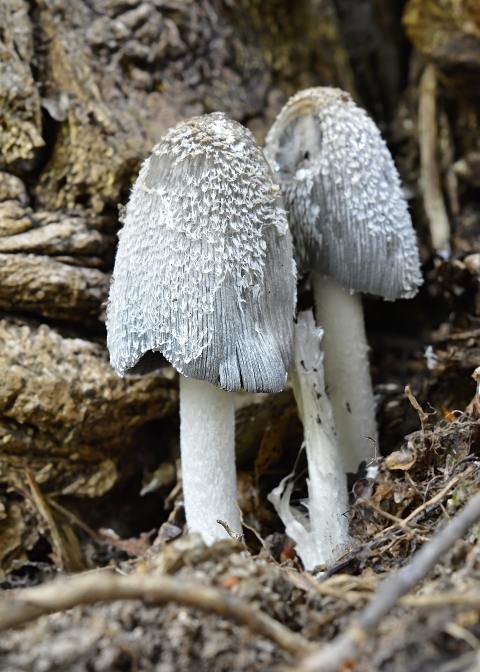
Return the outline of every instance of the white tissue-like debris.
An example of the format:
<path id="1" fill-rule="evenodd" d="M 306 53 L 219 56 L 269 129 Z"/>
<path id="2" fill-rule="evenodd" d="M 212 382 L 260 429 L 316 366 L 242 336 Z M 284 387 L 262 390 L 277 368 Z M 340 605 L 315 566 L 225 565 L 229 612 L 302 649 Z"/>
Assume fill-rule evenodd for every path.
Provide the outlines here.
<path id="1" fill-rule="evenodd" d="M 366 467 L 366 477 L 369 479 L 375 480 L 377 478 L 379 471 L 379 466 L 376 464 L 372 464 Z"/>
<path id="2" fill-rule="evenodd" d="M 225 390 L 278 391 L 283 388 L 292 357 L 293 321 L 296 279 L 288 224 L 280 193 L 261 151 L 250 132 L 220 112 L 183 121 L 166 134 L 143 165 L 129 200 L 116 258 L 107 318 L 108 344 L 112 365 L 120 375 L 145 372 L 158 366 L 157 353 L 161 353 L 184 375 L 218 384 Z"/>
<path id="3" fill-rule="evenodd" d="M 424 356 L 426 360 L 427 367 L 431 372 L 435 369 L 438 363 L 439 359 L 438 355 L 434 351 L 432 345 L 428 345 L 425 350 Z"/>
<path id="4" fill-rule="evenodd" d="M 290 497 L 293 486 L 288 477 L 268 496 L 285 526 L 286 532 L 296 543 L 296 549 L 306 569 L 312 569 L 319 564 L 328 564 L 336 560 L 344 551 L 349 542 L 348 521 L 344 514 L 348 511 L 347 479 L 343 462 L 338 446 L 333 411 L 326 393 L 323 368 L 323 354 L 320 349 L 322 330 L 316 327 L 312 311 L 299 312 L 295 329 L 294 363 L 291 372 L 295 395 L 304 429 L 305 442 L 308 464 L 308 518 L 290 505 Z"/>
<path id="5" fill-rule="evenodd" d="M 387 146 L 375 124 L 365 111 L 357 106 L 348 93 L 335 88 L 319 87 L 299 92 L 288 101 L 267 135 L 265 153 L 282 191 L 289 216 L 299 272 L 312 270 L 335 279 L 346 289 L 374 294 L 390 300 L 413 297 L 422 281 L 417 241 L 396 168 Z"/>

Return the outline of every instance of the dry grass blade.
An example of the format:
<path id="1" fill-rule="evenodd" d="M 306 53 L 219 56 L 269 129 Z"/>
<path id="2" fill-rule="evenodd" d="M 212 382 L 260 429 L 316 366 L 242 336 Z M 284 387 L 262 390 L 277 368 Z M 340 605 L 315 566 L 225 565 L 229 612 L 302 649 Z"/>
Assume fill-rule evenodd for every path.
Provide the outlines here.
<path id="1" fill-rule="evenodd" d="M 38 511 L 44 520 L 50 530 L 52 547 L 54 552 L 58 559 L 59 564 L 63 569 L 66 559 L 62 541 L 57 526 L 36 482 L 33 474 L 31 470 L 27 467 L 26 472 L 27 481 L 34 501 Z"/>
<path id="2" fill-rule="evenodd" d="M 52 547 L 59 566 L 68 572 L 83 570 L 85 566 L 77 540 L 72 530 L 67 540 L 71 543 L 65 543 L 65 542 L 56 523 L 49 506 L 43 496 L 31 470 L 27 467 L 26 475 L 33 500 L 40 514 L 48 527 L 50 531 Z"/>
<path id="3" fill-rule="evenodd" d="M 350 627 L 321 651 L 310 656 L 297 668 L 297 672 L 337 672 L 347 662 L 356 659 L 359 648 L 368 636 L 368 633 L 375 629 L 380 621 L 399 601 L 404 595 L 421 581 L 435 565 L 443 554 L 480 519 L 480 493 L 477 493 L 470 501 L 430 542 L 426 543 L 410 563 L 400 571 L 382 582 L 375 596 Z"/>
<path id="4" fill-rule="evenodd" d="M 67 517 L 70 521 L 84 530 L 88 534 L 97 541 L 104 542 L 104 539 L 95 531 L 89 526 L 81 520 L 74 514 L 59 504 L 51 497 L 46 497 L 46 502 L 47 500 L 49 506 L 52 507 Z"/>
<path id="5" fill-rule="evenodd" d="M 405 392 L 410 402 L 417 412 L 419 416 L 421 424 L 421 429 L 423 434 L 425 434 L 427 426 L 428 418 L 428 414 L 425 413 L 415 397 L 412 392 L 410 386 L 407 385 L 405 388 Z"/>
<path id="6" fill-rule="evenodd" d="M 284 650 L 295 656 L 303 655 L 312 652 L 313 646 L 300 635 L 292 632 L 286 627 L 258 609 L 239 599 L 212 588 L 190 584 L 166 575 L 148 576 L 133 575 L 125 577 L 109 575 L 87 574 L 25 590 L 6 598 L 0 604 L 0 630 L 22 625 L 48 613 L 67 610 L 79 605 L 93 604 L 100 601 L 129 600 L 141 600 L 145 602 L 158 604 L 174 602 L 215 614 L 235 621 L 246 626 L 253 632 L 269 639 Z"/>

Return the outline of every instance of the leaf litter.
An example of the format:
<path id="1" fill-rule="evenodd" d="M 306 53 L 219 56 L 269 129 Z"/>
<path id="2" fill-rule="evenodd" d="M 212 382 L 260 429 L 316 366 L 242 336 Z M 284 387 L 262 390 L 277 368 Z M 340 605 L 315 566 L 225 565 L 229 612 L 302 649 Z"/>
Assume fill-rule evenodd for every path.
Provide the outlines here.
<path id="1" fill-rule="evenodd" d="M 385 457 L 378 457 L 353 487 L 350 520 L 352 547 L 338 563 L 324 571 L 304 572 L 287 537 L 279 532 L 268 534 L 261 544 L 228 539 L 207 548 L 196 534 L 182 535 L 181 495 L 154 542 L 147 533 L 138 540 L 120 540 L 103 530 L 103 539 L 90 539 L 88 543 L 112 551 L 103 558 L 104 567 L 75 575 L 80 578 L 91 574 L 100 588 L 108 576 L 154 578 L 161 575 L 175 578 L 179 585 L 214 588 L 224 600 L 235 598 L 261 611 L 299 636 L 299 642 L 327 643 L 346 628 L 373 597 L 382 579 L 400 568 L 480 490 L 480 418 L 474 403 L 471 413 L 460 413 L 431 425 L 429 416 L 419 408 L 423 428 L 408 435 L 404 443 Z M 0 670 L 156 670 L 273 670 L 296 665 L 296 657 L 281 645 L 233 618 L 172 601 L 160 606 L 147 596 L 144 600 L 136 599 L 83 604 L 41 618 L 0 635 Z M 353 668 L 360 670 L 393 670 L 418 669 L 473 670 L 476 654 L 471 645 L 480 639 L 480 554 L 477 544 L 480 528 L 477 524 L 441 558 L 427 578 L 380 622 L 379 628 L 366 643 Z M 50 580 L 53 573 L 24 564 L 22 580 L 17 567 L 8 576 L 2 602 L 21 596 L 18 587 Z M 444 667 L 456 660 L 460 666 Z M 248 511 L 250 523 L 255 511 Z"/>

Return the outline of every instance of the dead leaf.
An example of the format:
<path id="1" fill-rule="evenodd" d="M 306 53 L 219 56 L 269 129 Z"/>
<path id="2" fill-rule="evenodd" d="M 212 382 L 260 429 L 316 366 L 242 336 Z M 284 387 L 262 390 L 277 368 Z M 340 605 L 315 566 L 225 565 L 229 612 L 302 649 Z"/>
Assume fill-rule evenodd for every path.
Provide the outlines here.
<path id="1" fill-rule="evenodd" d="M 416 453 L 407 448 L 402 448 L 401 450 L 393 452 L 387 457 L 385 461 L 386 467 L 390 470 L 401 470 L 406 471 L 410 469 L 415 463 L 417 459 Z"/>
<path id="2" fill-rule="evenodd" d="M 445 407 L 446 406 L 441 405 L 441 411 L 444 418 L 446 420 L 449 422 L 455 422 L 456 418 L 454 413 L 453 413 Z"/>
<path id="3" fill-rule="evenodd" d="M 362 499 L 367 499 L 372 496 L 373 488 L 373 484 L 366 479 L 360 479 L 353 484 L 352 490 L 355 500 Z"/>
<path id="4" fill-rule="evenodd" d="M 124 550 L 130 557 L 135 558 L 143 556 L 148 551 L 151 546 L 150 539 L 157 530 L 153 529 L 148 532 L 141 533 L 139 538 L 134 537 L 124 540 L 108 540 L 108 545 Z"/>

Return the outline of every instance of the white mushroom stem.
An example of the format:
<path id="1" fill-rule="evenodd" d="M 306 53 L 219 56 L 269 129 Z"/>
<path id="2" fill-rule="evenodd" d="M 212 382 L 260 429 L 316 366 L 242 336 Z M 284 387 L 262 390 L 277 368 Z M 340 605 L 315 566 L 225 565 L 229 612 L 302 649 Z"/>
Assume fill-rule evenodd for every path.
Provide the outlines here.
<path id="1" fill-rule="evenodd" d="M 323 328 L 325 333 L 322 343 L 322 349 L 325 354 L 324 362 L 326 389 L 331 402 L 338 434 L 338 441 L 347 471 L 355 473 L 362 461 L 369 462 L 374 456 L 374 445 L 372 441 L 363 437 L 369 436 L 377 442 L 377 429 L 368 355 L 369 348 L 366 339 L 362 301 L 359 293 L 352 294 L 340 286 L 334 279 L 313 273 L 313 281 L 316 321 Z"/>
<path id="2" fill-rule="evenodd" d="M 312 311 L 300 312 L 295 329 L 294 363 L 291 373 L 295 396 L 303 425 L 308 464 L 309 521 L 298 511 L 289 506 L 292 483 L 287 486 L 284 494 L 285 480 L 269 496 L 285 525 L 287 534 L 296 542 L 296 549 L 306 569 L 313 569 L 316 565 L 333 563 L 343 553 L 349 541 L 347 512 L 348 508 L 347 482 L 341 454 L 338 448 L 332 409 L 325 390 L 320 342 L 322 330 L 316 327 Z"/>
<path id="3" fill-rule="evenodd" d="M 227 531 L 216 521 L 221 519 L 235 532 L 241 534 L 242 530 L 239 514 L 235 502 L 237 498 L 235 455 L 235 422 L 233 393 L 225 391 L 207 382 L 180 376 L 180 436 L 183 491 L 187 523 L 190 530 L 200 533 L 205 543 L 211 544 L 220 539 L 228 537 Z"/>

